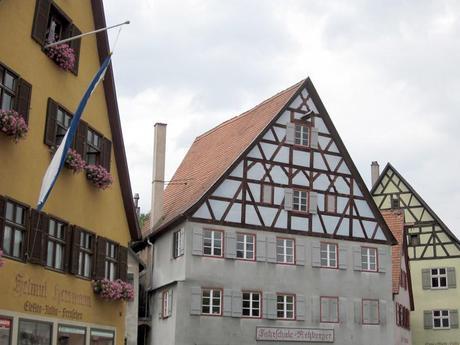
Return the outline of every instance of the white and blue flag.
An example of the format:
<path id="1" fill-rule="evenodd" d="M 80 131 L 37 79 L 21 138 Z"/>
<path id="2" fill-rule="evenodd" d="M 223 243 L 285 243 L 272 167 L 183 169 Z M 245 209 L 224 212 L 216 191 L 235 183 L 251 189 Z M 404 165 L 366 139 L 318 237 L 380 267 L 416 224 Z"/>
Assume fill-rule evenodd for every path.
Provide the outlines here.
<path id="1" fill-rule="evenodd" d="M 36 210 L 41 211 L 53 187 L 64 164 L 70 147 L 78 127 L 79 122 L 88 101 L 100 81 L 104 76 L 107 69 L 110 63 L 112 54 L 109 54 L 92 80 L 82 99 L 79 104 L 77 109 L 72 119 L 69 127 L 47 170 L 43 179 Z"/>

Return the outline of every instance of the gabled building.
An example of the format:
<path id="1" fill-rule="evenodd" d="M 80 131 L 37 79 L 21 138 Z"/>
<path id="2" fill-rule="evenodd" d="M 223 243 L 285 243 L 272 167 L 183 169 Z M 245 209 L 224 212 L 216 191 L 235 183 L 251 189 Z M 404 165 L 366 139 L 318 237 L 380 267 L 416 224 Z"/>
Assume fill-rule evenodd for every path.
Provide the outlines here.
<path id="1" fill-rule="evenodd" d="M 374 170 L 373 184 L 371 192 L 377 205 L 381 210 L 400 209 L 404 211 L 408 247 L 407 249 L 410 265 L 415 306 L 415 310 L 411 314 L 411 326 L 414 345 L 429 343 L 456 343 L 460 338 L 460 331 L 458 327 L 458 311 L 460 307 L 460 291 L 457 287 L 458 283 L 457 272 L 460 268 L 460 242 L 456 237 L 422 198 L 391 164 L 388 164 L 380 175 Z M 375 170 L 379 166 L 374 162 Z"/>
<path id="2" fill-rule="evenodd" d="M 123 344 L 125 340 L 126 301 L 102 299 L 93 289 L 91 280 L 114 279 L 127 280 L 128 244 L 141 237 L 134 208 L 118 110 L 112 68 L 108 69 L 104 80 L 92 95 L 82 119 L 73 147 L 86 164 L 93 164 L 113 175 L 113 184 L 103 191 L 84 172 L 76 173 L 66 167 L 62 171 L 42 212 L 38 212 L 36 207 L 43 176 L 68 127 L 73 114 L 90 82 L 109 52 L 107 33 L 90 35 L 70 43 L 75 62 L 72 66 L 59 60 L 44 46 L 49 42 L 106 27 L 102 0 L 75 1 L 57 0 L 4 1 L 0 2 L 0 104 L 2 116 L 15 110 L 28 126 L 27 135 L 15 143 L 4 122 L 0 128 L 0 248 L 3 252 L 4 265 L 0 269 L 0 344 L 76 345 L 85 344 Z"/>
<path id="3" fill-rule="evenodd" d="M 395 327 L 392 288 L 391 247 L 396 241 L 377 208 L 309 78 L 279 93 L 246 112 L 223 123 L 196 138 L 163 195 L 165 125 L 157 123 L 154 156 L 152 219 L 144 229 L 146 258 L 151 257 L 150 264 L 152 276 L 149 282 L 152 317 L 150 344 L 255 344 L 261 341 L 282 344 L 292 341 L 346 344 L 393 344 Z"/>

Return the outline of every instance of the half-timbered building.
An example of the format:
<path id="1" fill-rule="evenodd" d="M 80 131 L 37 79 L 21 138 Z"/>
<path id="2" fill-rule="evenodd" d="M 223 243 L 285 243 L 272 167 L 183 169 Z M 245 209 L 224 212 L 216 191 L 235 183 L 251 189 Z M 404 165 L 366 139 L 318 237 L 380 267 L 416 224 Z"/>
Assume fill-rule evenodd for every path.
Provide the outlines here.
<path id="1" fill-rule="evenodd" d="M 414 189 L 391 164 L 388 164 L 375 182 L 371 192 L 377 205 L 381 210 L 402 209 L 404 212 L 407 241 L 407 251 L 410 262 L 415 309 L 411 314 L 411 326 L 414 345 L 436 343 L 459 344 L 460 332 L 458 325 L 458 311 L 460 307 L 460 292 L 457 286 L 457 272 L 460 268 L 460 242 L 456 237 Z"/>
<path id="2" fill-rule="evenodd" d="M 256 344 L 262 341 L 274 344 L 286 344 L 292 341 L 345 344 L 392 344 L 394 337 L 392 290 L 391 245 L 397 243 L 367 189 L 309 78 L 279 93 L 246 112 L 225 122 L 197 137 L 164 192 L 158 185 L 163 183 L 164 145 L 156 139 L 154 153 L 153 202 L 151 219 L 144 228 L 146 259 L 150 264 L 152 276 L 147 286 L 151 292 L 152 328 L 150 344 Z M 165 125 L 156 124 L 157 137 L 164 138 Z"/>

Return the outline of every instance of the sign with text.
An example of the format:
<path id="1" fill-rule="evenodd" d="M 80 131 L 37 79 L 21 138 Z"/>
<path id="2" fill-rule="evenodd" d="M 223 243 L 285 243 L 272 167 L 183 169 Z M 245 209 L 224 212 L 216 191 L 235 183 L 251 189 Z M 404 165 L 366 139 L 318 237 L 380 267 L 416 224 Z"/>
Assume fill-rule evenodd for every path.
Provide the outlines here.
<path id="1" fill-rule="evenodd" d="M 265 341 L 275 341 L 298 342 L 334 343 L 334 329 L 324 329 L 302 328 L 295 328 L 273 327 L 256 327 L 256 340 Z"/>

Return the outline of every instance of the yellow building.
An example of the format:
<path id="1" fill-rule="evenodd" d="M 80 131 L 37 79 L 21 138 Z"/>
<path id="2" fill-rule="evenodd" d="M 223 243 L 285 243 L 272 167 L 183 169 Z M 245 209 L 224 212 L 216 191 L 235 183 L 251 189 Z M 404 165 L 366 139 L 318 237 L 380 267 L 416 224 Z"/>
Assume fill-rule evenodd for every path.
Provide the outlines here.
<path id="1" fill-rule="evenodd" d="M 76 153 L 89 164 L 96 165 L 110 172 L 114 181 L 108 189 L 97 188 L 96 179 L 90 179 L 85 172 L 75 173 L 67 167 L 63 169 L 41 214 L 35 210 L 43 176 L 78 104 L 91 80 L 109 51 L 107 34 L 90 35 L 70 43 L 75 59 L 74 66 L 64 64 L 43 47 L 47 42 L 106 27 L 102 0 L 0 0 L 0 121 L 14 109 L 28 122 L 28 134 L 15 143 L 7 125 L 0 126 L 0 247 L 3 251 L 4 264 L 0 269 L 0 344 L 77 345 L 90 344 L 107 345 L 124 343 L 126 303 L 122 300 L 104 299 L 94 292 L 91 280 L 127 278 L 127 249 L 129 242 L 140 237 L 132 196 L 119 116 L 112 70 L 108 70 L 104 80 L 95 91 L 86 108 L 73 145 Z"/>
<path id="2" fill-rule="evenodd" d="M 401 208 L 404 212 L 410 270 L 415 307 L 410 316 L 413 345 L 435 345 L 439 344 L 460 345 L 460 333 L 458 317 L 460 306 L 460 296 L 459 281 L 457 272 L 460 272 L 460 242 L 436 214 L 394 167 L 388 164 L 376 181 L 371 192 L 378 207 L 382 210 L 396 209 Z"/>

